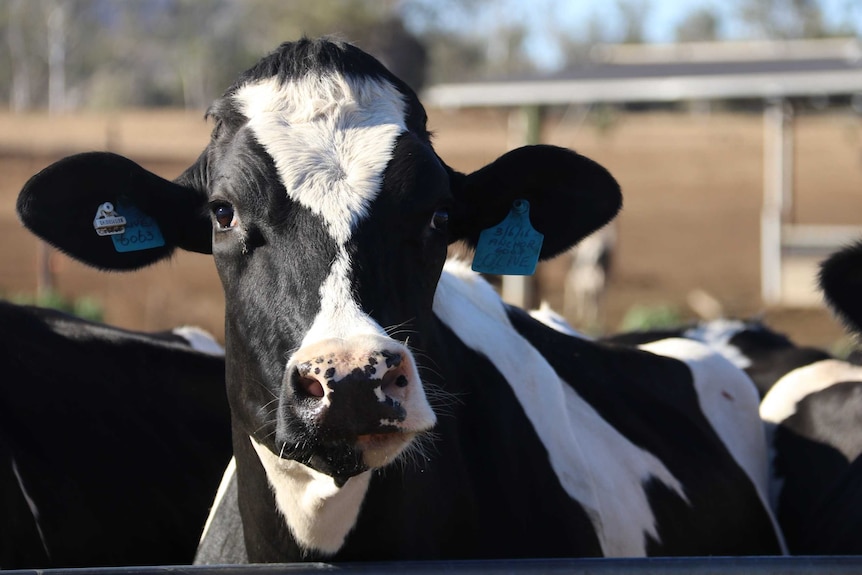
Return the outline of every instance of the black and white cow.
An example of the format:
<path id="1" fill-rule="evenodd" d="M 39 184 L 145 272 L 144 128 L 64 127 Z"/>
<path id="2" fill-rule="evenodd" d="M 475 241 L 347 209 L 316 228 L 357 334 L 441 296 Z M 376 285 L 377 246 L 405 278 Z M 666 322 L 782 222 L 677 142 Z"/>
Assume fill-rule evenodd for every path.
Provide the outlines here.
<path id="1" fill-rule="evenodd" d="M 84 567 L 191 563 L 223 469 L 231 457 L 230 413 L 224 388 L 224 357 L 216 352 L 217 344 L 198 330 L 187 329 L 157 334 L 137 333 L 81 320 L 63 313 L 0 301 L 0 362 L 3 366 L 0 396 L 0 568 Z M 192 348 L 197 342 L 208 344 L 206 353 Z"/>
<path id="2" fill-rule="evenodd" d="M 836 359 L 828 359 L 795 369 L 780 379 L 763 399 L 760 409 L 761 416 L 768 425 L 767 436 L 771 447 L 773 480 L 772 495 L 774 509 L 791 553 L 802 555 L 837 555 L 862 554 L 862 420 L 862 366 Z"/>
<path id="3" fill-rule="evenodd" d="M 73 156 L 50 166 L 30 180 L 19 197 L 19 215 L 33 231 L 76 258 L 103 269 L 134 269 L 168 257 L 174 248 L 213 253 L 226 296 L 227 387 L 232 413 L 236 477 L 221 490 L 231 510 L 216 514 L 207 532 L 227 534 L 219 545 L 202 547 L 201 562 L 592 556 L 767 554 L 783 551 L 766 499 L 767 461 L 756 392 L 743 372 L 695 341 L 669 340 L 649 345 L 651 352 L 604 345 L 559 333 L 502 302 L 489 284 L 458 262 L 446 263 L 447 245 L 460 239 L 475 247 L 481 231 L 503 221 L 517 199 L 529 201 L 531 224 L 545 236 L 540 257 L 554 257 L 614 217 L 622 203 L 618 185 L 603 167 L 571 151 L 549 146 L 520 147 L 468 176 L 449 167 L 434 153 L 419 98 L 372 57 L 347 44 L 307 40 L 284 44 L 245 73 L 209 110 L 216 127 L 200 159 L 172 183 L 125 158 L 104 152 Z M 118 253 L 111 241 L 93 232 L 93 213 L 104 203 L 133 205 L 159 225 L 164 246 Z"/>
<path id="4" fill-rule="evenodd" d="M 638 345 L 671 337 L 680 337 L 701 342 L 718 352 L 750 376 L 762 398 L 780 378 L 797 368 L 833 357 L 825 351 L 811 346 L 797 346 L 785 335 L 772 330 L 760 320 L 720 318 L 670 328 L 625 332 L 605 337 L 603 341 L 629 345 Z"/>
<path id="5" fill-rule="evenodd" d="M 862 554 L 862 462 L 862 365 L 831 359 L 794 370 L 776 384 L 761 404 L 761 417 L 774 425 L 775 471 L 781 480 L 777 513 L 792 551 L 807 554 Z M 819 280 L 826 302 L 855 334 L 862 334 L 862 241 L 831 254 L 821 265 Z"/>
<path id="6" fill-rule="evenodd" d="M 788 338 L 756 320 L 716 319 L 677 328 L 624 333 L 608 337 L 607 341 L 631 345 L 638 345 L 668 337 L 686 337 L 705 343 L 749 374 L 763 397 L 760 408 L 761 417 L 767 425 L 767 437 L 771 453 L 771 502 L 791 553 L 802 555 L 862 554 L 862 539 L 859 535 L 862 524 L 862 439 L 862 366 L 835 358 L 825 351 L 811 347 L 798 347 Z"/>

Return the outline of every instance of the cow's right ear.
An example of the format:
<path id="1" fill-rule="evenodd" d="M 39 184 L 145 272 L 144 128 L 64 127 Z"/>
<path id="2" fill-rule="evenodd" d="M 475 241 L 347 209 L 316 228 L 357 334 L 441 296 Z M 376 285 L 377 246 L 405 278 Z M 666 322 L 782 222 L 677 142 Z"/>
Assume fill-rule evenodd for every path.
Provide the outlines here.
<path id="1" fill-rule="evenodd" d="M 821 265 L 819 276 L 819 283 L 827 303 L 835 311 L 848 327 L 858 334 L 862 334 L 862 240 L 855 244 L 842 249 L 828 257 Z"/>
<path id="2" fill-rule="evenodd" d="M 53 246 L 88 265 L 107 270 L 131 270 L 146 266 L 169 256 L 175 248 L 211 254 L 212 223 L 206 209 L 207 193 L 194 183 L 203 179 L 194 175 L 203 164 L 200 160 L 174 182 L 162 178 L 123 156 L 104 152 L 91 152 L 68 157 L 44 169 L 29 180 L 20 193 L 17 203 L 18 214 L 25 227 Z M 114 208 L 114 215 L 126 219 L 122 234 L 109 234 L 119 230 L 108 225 L 112 222 L 103 208 L 107 204 Z"/>

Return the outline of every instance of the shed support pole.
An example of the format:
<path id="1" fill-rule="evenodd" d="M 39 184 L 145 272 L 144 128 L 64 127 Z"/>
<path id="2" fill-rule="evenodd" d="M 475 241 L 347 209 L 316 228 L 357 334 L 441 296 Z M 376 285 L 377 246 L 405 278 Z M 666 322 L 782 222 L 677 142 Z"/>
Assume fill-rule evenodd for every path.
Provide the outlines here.
<path id="1" fill-rule="evenodd" d="M 782 261 L 783 253 L 782 228 L 791 210 L 793 191 L 793 150 L 792 109 L 789 103 L 782 99 L 774 99 L 766 102 L 764 110 L 763 179 L 764 192 L 761 219 L 761 293 L 764 304 L 771 305 L 780 303 L 783 295 L 782 280 Z"/>
<path id="2" fill-rule="evenodd" d="M 532 145 L 540 143 L 542 118 L 544 109 L 536 104 L 513 109 L 510 113 L 509 124 L 509 143 L 511 149 L 523 145 Z M 502 276 L 501 297 L 507 303 L 524 308 L 530 308 L 537 307 L 536 283 L 534 276 Z"/>

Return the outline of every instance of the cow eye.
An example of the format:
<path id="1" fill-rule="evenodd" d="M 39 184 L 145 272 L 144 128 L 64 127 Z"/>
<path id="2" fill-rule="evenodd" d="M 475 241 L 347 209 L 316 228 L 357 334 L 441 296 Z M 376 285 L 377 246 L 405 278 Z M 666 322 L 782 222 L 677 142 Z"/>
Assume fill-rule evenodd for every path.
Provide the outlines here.
<path id="1" fill-rule="evenodd" d="M 448 210 L 443 209 L 439 209 L 434 212 L 430 224 L 431 228 L 440 231 L 444 231 L 447 229 L 449 220 L 449 214 Z"/>
<path id="2" fill-rule="evenodd" d="M 220 203 L 212 205 L 212 210 L 214 217 L 219 229 L 224 230 L 230 229 L 236 225 L 235 212 L 232 205 L 224 203 Z"/>

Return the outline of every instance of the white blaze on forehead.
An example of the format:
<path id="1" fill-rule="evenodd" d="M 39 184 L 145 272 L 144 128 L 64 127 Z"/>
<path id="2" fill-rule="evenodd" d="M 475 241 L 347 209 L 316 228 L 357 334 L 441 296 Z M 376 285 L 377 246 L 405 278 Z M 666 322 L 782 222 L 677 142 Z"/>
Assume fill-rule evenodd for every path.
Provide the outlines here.
<path id="1" fill-rule="evenodd" d="M 385 168 L 391 158 L 397 137 L 406 130 L 404 98 L 392 84 L 382 79 L 363 77 L 346 77 L 333 72 L 326 74 L 312 73 L 284 82 L 274 77 L 244 86 L 235 93 L 234 99 L 259 142 L 272 157 L 289 197 L 323 218 L 332 237 L 342 245 L 348 240 L 356 224 L 367 215 L 370 204 L 379 193 Z"/>

